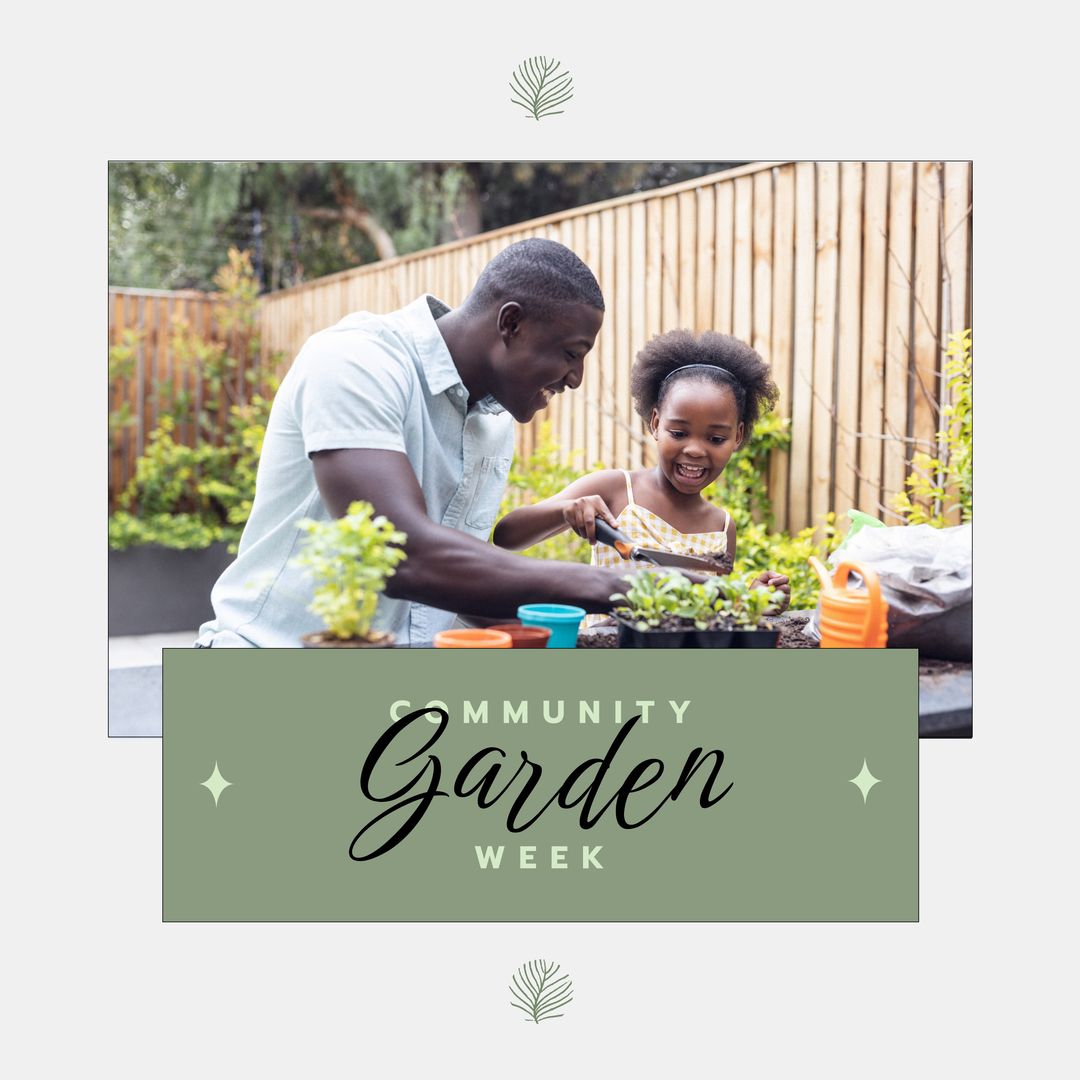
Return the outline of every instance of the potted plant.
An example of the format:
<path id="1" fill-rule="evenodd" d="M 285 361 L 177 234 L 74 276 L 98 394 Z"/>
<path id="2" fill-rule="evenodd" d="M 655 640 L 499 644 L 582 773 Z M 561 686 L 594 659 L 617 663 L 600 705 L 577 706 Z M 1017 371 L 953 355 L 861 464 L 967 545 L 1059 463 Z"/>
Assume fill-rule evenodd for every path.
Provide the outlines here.
<path id="1" fill-rule="evenodd" d="M 732 647 L 745 648 L 774 648 L 779 637 L 779 631 L 763 628 L 762 623 L 766 617 L 781 613 L 783 606 L 783 593 L 762 586 L 752 587 L 752 578 L 731 577 L 723 581 L 722 589 L 724 594 L 723 608 L 735 627 Z"/>
<path id="2" fill-rule="evenodd" d="M 387 647 L 393 644 L 393 634 L 371 630 L 379 596 L 395 568 L 406 556 L 404 549 L 405 535 L 383 516 L 376 516 L 370 503 L 357 501 L 350 504 L 346 516 L 328 521 L 302 520 L 298 526 L 307 533 L 301 552 L 293 561 L 294 565 L 307 569 L 315 583 L 314 599 L 308 608 L 323 620 L 327 630 L 304 635 L 301 639 L 305 648 L 327 648 Z"/>
<path id="3" fill-rule="evenodd" d="M 762 587 L 752 588 L 750 579 L 714 576 L 701 583 L 693 583 L 676 569 L 662 572 L 643 570 L 625 579 L 629 584 L 626 592 L 612 596 L 612 601 L 624 601 L 613 610 L 618 623 L 620 647 L 653 648 L 677 648 L 774 647 L 779 632 L 758 629 L 763 618 L 781 611 L 782 593 Z"/>

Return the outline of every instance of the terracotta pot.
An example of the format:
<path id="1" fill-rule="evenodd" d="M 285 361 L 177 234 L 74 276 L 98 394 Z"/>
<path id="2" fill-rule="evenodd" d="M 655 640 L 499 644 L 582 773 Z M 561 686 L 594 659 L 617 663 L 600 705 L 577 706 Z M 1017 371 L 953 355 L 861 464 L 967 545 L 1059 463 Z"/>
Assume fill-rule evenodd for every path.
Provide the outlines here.
<path id="1" fill-rule="evenodd" d="M 541 649 L 546 648 L 551 635 L 550 628 L 535 626 L 525 626 L 519 623 L 508 623 L 489 627 L 486 629 L 508 633 L 512 642 L 512 648 L 534 648 Z"/>
<path id="2" fill-rule="evenodd" d="M 362 638 L 340 639 L 324 631 L 303 635 L 300 639 L 304 648 L 320 648 L 343 649 L 366 648 L 386 648 L 393 647 L 395 639 L 393 634 L 386 632 L 372 632 L 369 638 Z"/>
<path id="3" fill-rule="evenodd" d="M 511 648 L 512 642 L 510 634 L 497 630 L 469 628 L 442 631 L 436 634 L 434 640 L 434 648 Z"/>

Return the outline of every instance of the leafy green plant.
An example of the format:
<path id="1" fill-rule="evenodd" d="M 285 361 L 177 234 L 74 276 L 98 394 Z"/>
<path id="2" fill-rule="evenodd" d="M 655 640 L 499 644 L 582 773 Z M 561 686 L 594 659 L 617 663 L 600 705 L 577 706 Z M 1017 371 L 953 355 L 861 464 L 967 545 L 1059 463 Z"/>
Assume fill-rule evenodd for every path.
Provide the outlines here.
<path id="1" fill-rule="evenodd" d="M 543 1020 L 558 1018 L 565 1014 L 554 1010 L 564 1008 L 572 999 L 572 982 L 568 974 L 556 977 L 560 965 L 540 960 L 526 962 L 512 977 L 512 984 L 509 988 L 513 998 L 510 1004 L 527 1014 L 527 1019 L 537 1024 Z"/>
<path id="2" fill-rule="evenodd" d="M 946 526 L 952 513 L 959 509 L 961 522 L 971 522 L 973 515 L 972 478 L 972 331 L 951 334 L 946 351 L 945 373 L 951 400 L 941 411 L 946 425 L 938 434 L 943 456 L 937 457 L 921 452 L 913 455 L 910 473 L 905 480 L 905 490 L 894 497 L 890 506 L 909 524 L 928 524 L 940 528 Z"/>
<path id="3" fill-rule="evenodd" d="M 291 563 L 307 570 L 315 583 L 314 598 L 308 609 L 321 618 L 332 636 L 342 640 L 368 639 L 379 596 L 383 592 L 387 579 L 395 573 L 395 568 L 407 555 L 403 549 L 407 534 L 397 530 L 383 515 L 375 516 L 371 503 L 356 501 L 350 505 L 344 517 L 328 521 L 302 520 L 299 525 L 307 534 L 300 553 Z"/>
<path id="4" fill-rule="evenodd" d="M 271 401 L 257 394 L 250 402 L 230 408 L 229 427 L 222 445 L 205 442 L 190 447 L 173 439 L 174 423 L 171 417 L 162 417 L 158 427 L 151 433 L 146 452 L 137 460 L 135 475 L 117 501 L 119 509 L 109 519 L 109 545 L 116 550 L 149 543 L 180 549 L 200 549 L 222 540 L 229 543 L 234 551 L 254 499 L 255 478 Z"/>
<path id="5" fill-rule="evenodd" d="M 656 629 L 676 618 L 687 617 L 689 579 L 676 570 L 658 571 L 643 569 L 623 579 L 629 584 L 625 592 L 612 595 L 609 600 L 624 602 L 614 609 L 616 615 L 633 622 L 638 630 Z"/>
<path id="6" fill-rule="evenodd" d="M 774 520 L 772 504 L 768 494 L 769 461 L 774 452 L 787 452 L 791 443 L 790 420 L 772 411 L 756 422 L 751 444 L 734 454 L 718 481 L 707 490 L 705 497 L 731 514 L 740 533 L 753 522 L 760 522 L 772 528 Z"/>
<path id="7" fill-rule="evenodd" d="M 572 98 L 572 77 L 568 71 L 559 72 L 560 62 L 540 55 L 523 61 L 512 76 L 510 84 L 512 95 L 511 103 L 521 106 L 537 121 L 545 116 L 560 115 L 564 110 L 556 108 Z"/>
<path id="8" fill-rule="evenodd" d="M 728 617 L 736 628 L 748 630 L 757 629 L 765 617 L 779 614 L 783 607 L 783 594 L 779 591 L 761 586 L 752 587 L 753 576 L 735 576 L 717 579 L 720 601 L 719 610 Z"/>
<path id="9" fill-rule="evenodd" d="M 611 601 L 623 601 L 614 610 L 616 615 L 632 623 L 641 632 L 690 624 L 697 630 L 727 628 L 756 629 L 764 617 L 780 613 L 783 606 L 783 594 L 777 590 L 751 586 L 755 575 L 731 576 L 714 575 L 696 584 L 677 570 L 658 571 L 643 569 L 625 579 L 629 585 L 626 591 L 612 596 Z"/>

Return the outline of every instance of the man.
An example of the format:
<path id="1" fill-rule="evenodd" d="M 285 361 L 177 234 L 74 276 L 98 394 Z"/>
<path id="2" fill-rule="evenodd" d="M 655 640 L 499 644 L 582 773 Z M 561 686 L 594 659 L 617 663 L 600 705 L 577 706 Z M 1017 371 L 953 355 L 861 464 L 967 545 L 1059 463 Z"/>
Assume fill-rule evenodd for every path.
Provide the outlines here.
<path id="1" fill-rule="evenodd" d="M 291 565 L 302 538 L 297 521 L 343 515 L 353 500 L 366 500 L 407 535 L 407 555 L 381 597 L 373 629 L 393 632 L 399 644 L 428 642 L 454 622 L 456 612 L 491 618 L 513 617 L 522 602 L 564 602 L 595 612 L 608 611 L 610 594 L 621 590 L 621 571 L 516 556 L 486 543 L 500 505 L 513 453 L 514 421 L 526 423 L 558 393 L 581 386 L 584 361 L 602 324 L 605 303 L 593 274 L 573 252 L 552 240 L 530 239 L 506 247 L 485 267 L 466 301 L 455 311 L 430 295 L 384 317 L 358 312 L 308 339 L 281 385 L 270 415 L 258 471 L 255 500 L 234 561 L 211 593 L 216 617 L 201 628 L 197 644 L 204 647 L 295 647 L 302 634 L 321 629 L 318 618 L 306 610 L 313 591 L 304 572 Z"/>

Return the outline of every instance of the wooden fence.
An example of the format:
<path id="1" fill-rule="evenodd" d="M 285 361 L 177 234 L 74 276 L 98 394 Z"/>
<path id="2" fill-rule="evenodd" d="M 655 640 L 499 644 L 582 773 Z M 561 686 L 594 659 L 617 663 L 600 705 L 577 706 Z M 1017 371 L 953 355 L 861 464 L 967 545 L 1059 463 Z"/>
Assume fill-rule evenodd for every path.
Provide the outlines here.
<path id="1" fill-rule="evenodd" d="M 505 245 L 532 235 L 557 239 L 576 251 L 596 273 L 608 311 L 579 390 L 559 397 L 532 424 L 519 430 L 518 453 L 531 452 L 542 421 L 548 419 L 565 456 L 578 451 L 577 464 L 634 467 L 652 462 L 651 444 L 631 407 L 628 378 L 633 357 L 651 336 L 676 328 L 720 330 L 749 341 L 771 365 L 781 391 L 780 410 L 791 419 L 792 451 L 774 456 L 769 482 L 779 527 L 793 529 L 816 523 L 825 512 L 855 506 L 879 514 L 902 486 L 914 450 L 934 450 L 942 392 L 942 353 L 949 333 L 971 325 L 971 168 L 968 162 L 791 162 L 755 164 L 664 188 L 595 204 L 328 277 L 263 297 L 260 318 L 264 355 L 279 351 L 291 358 L 310 334 L 354 310 L 391 311 L 427 291 L 454 305 L 462 301 L 484 264 Z M 163 378 L 160 355 L 142 366 Z M 116 475 L 129 475 L 129 463 L 114 468 Z"/>

